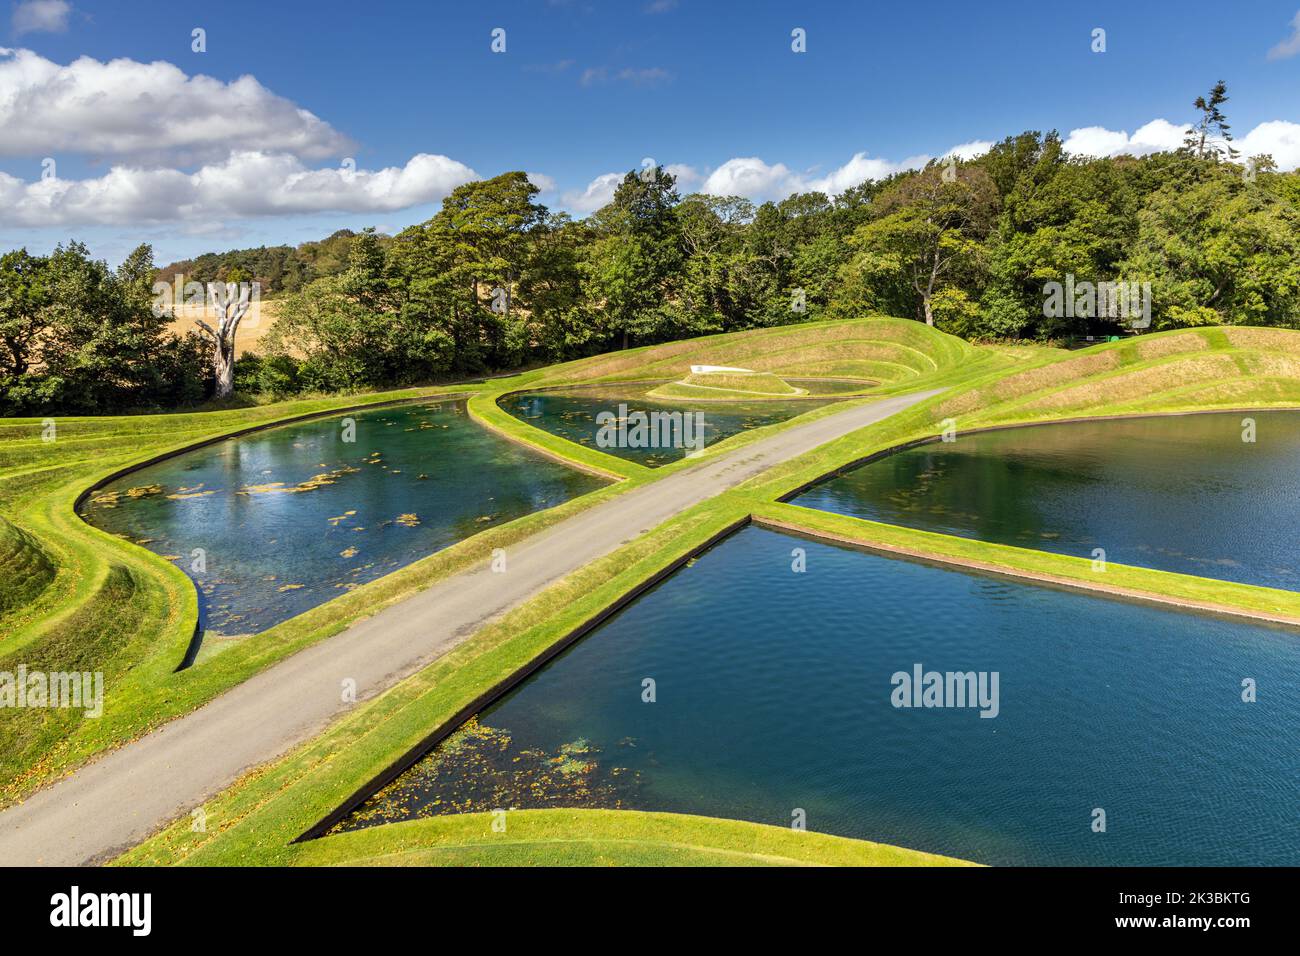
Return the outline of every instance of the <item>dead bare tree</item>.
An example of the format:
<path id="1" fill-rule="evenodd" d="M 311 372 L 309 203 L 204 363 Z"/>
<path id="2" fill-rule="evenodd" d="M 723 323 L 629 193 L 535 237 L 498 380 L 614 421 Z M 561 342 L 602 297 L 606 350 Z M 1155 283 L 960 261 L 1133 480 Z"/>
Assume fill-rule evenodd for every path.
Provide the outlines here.
<path id="1" fill-rule="evenodd" d="M 201 318 L 196 321 L 199 328 L 213 344 L 213 366 L 216 382 L 216 399 L 224 399 L 233 394 L 233 369 L 235 357 L 235 336 L 239 324 L 252 306 L 253 283 L 243 282 L 239 283 L 208 283 L 207 288 L 207 299 L 215 308 L 217 315 L 217 325 L 215 329 Z"/>

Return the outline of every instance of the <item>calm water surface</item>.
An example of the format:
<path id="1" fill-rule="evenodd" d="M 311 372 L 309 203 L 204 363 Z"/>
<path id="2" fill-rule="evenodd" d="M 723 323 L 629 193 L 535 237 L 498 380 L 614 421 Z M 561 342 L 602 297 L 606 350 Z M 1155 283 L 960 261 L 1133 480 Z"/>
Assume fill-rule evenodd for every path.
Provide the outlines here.
<path id="1" fill-rule="evenodd" d="M 936 443 L 893 454 L 828 480 L 794 499 L 796 504 L 904 526 L 1090 558 L 1094 548 L 1103 548 L 1109 561 L 1293 590 L 1300 588 L 1295 532 L 1300 526 L 1300 412 L 1253 412 L 1257 440 L 1243 443 L 1242 414 L 1218 414 L 1062 424 L 958 436 L 954 444 Z"/>
<path id="2" fill-rule="evenodd" d="M 646 594 L 491 707 L 345 821 L 340 830 L 441 813 L 506 807 L 599 806 L 687 812 L 788 826 L 795 808 L 806 811 L 808 828 L 999 864 L 1300 864 L 1300 637 L 1297 633 L 1195 616 L 900 561 L 752 528 L 743 530 Z M 919 664 L 929 671 L 998 671 L 1000 714 L 987 720 L 971 709 L 895 709 L 891 676 Z M 1259 684 L 1256 704 L 1240 700 L 1245 676 Z M 1107 812 L 1107 833 L 1090 832 L 1094 807 Z M 806 573 L 791 572 L 793 548 L 806 550 Z M 646 678 L 654 679 L 655 703 L 642 701 Z"/>
<path id="3" fill-rule="evenodd" d="M 512 394 L 499 399 L 500 406 L 516 417 L 548 432 L 589 447 L 597 448 L 597 415 L 604 410 L 618 415 L 621 404 L 626 404 L 628 412 L 701 412 L 704 417 L 704 443 L 706 447 L 742 431 L 781 422 L 826 404 L 835 399 L 765 400 L 749 402 L 663 402 L 644 397 L 657 383 L 631 383 L 609 387 L 587 387 Z M 651 467 L 657 467 L 682 458 L 690 448 L 631 448 L 609 447 L 598 450 Z M 837 386 L 827 383 L 827 394 Z M 866 384 L 854 384 L 853 389 L 862 389 Z"/>
<path id="4" fill-rule="evenodd" d="M 168 556 L 197 582 L 206 630 L 221 635 L 255 633 L 489 527 L 556 505 L 602 485 L 602 480 L 571 469 L 490 432 L 468 419 L 463 401 L 448 401 L 348 413 L 355 424 L 355 442 L 344 442 L 344 416 L 282 426 L 198 449 L 126 476 L 97 493 L 84 508 L 88 522 Z M 202 549 L 203 568 L 196 570 L 194 549 Z"/>

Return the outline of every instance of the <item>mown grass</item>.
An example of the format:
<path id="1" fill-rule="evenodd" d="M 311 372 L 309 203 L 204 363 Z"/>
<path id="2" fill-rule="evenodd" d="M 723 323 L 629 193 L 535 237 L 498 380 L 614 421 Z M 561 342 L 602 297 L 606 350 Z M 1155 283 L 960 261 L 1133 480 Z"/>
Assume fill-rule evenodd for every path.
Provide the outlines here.
<path id="1" fill-rule="evenodd" d="M 678 381 L 664 384 L 651 391 L 647 397 L 686 400 L 720 400 L 753 399 L 757 396 L 785 397 L 806 394 L 806 390 L 791 385 L 778 376 L 769 372 L 737 373 L 712 372 L 708 373 L 693 373 Z"/>
<path id="2" fill-rule="evenodd" d="M 498 407 L 498 396 L 528 387 L 679 376 L 692 362 L 767 368 L 780 374 L 864 377 L 881 382 L 870 398 L 940 387 L 945 391 L 884 422 L 843 437 L 685 513 L 554 586 L 475 635 L 434 664 L 364 705 L 315 740 L 236 784 L 208 805 L 209 833 L 194 834 L 181 822 L 123 857 L 130 863 L 255 863 L 321 862 L 291 840 L 465 705 L 537 657 L 582 623 L 732 522 L 753 514 L 848 540 L 996 566 L 1018 572 L 1082 579 L 1077 559 L 959 539 L 884 526 L 774 503 L 775 498 L 848 463 L 898 444 L 935 435 L 948 418 L 960 429 L 1070 417 L 1234 407 L 1275 407 L 1300 404 L 1299 333 L 1266 332 L 1265 338 L 1212 329 L 1155 335 L 1066 354 L 1048 348 L 976 347 L 911 322 L 884 320 L 810 325 L 718 336 L 568 363 L 480 386 L 468 404 L 473 417 L 509 437 L 623 481 L 555 509 L 493 529 L 302 615 L 179 676 L 136 667 L 123 709 L 96 734 L 74 731 L 71 743 L 55 745 L 55 758 L 6 791 L 10 799 L 101 749 L 191 708 L 287 654 L 486 556 L 504 541 L 530 534 L 602 498 L 696 464 L 686 459 L 653 471 L 533 428 Z M 111 465 L 79 459 L 74 467 L 33 459 L 0 479 L 26 489 L 29 505 L 62 497 L 60 540 L 91 541 L 96 534 L 71 515 L 71 498 Z M 108 539 L 90 549 L 103 568 L 112 563 L 147 572 L 167 608 L 150 619 L 154 643 L 175 642 L 192 610 L 193 589 L 167 590 L 172 566 L 127 543 Z M 1190 599 L 1208 587 L 1202 579 L 1110 565 L 1123 587 Z M 1290 614 L 1291 593 L 1212 582 L 1215 597 L 1248 610 Z M 339 863 L 353 854 L 384 855 L 408 839 L 387 826 L 376 828 L 366 842 L 339 842 Z M 607 836 L 572 854 L 600 860 L 653 824 L 648 815 L 628 814 L 624 837 Z M 720 455 L 793 424 L 793 420 L 735 436 L 706 450 L 705 456 Z M 534 860 L 536 842 L 522 841 L 517 851 L 483 850 L 499 861 Z M 1220 376 L 1177 381 L 1208 354 Z M 446 859 L 438 827 L 430 823 L 425 851 Z M 94 583 L 62 602 L 74 608 L 89 602 Z M 67 557 L 33 534 L 64 574 Z M 844 405 L 831 405 L 805 413 L 797 422 L 836 413 Z M 33 604 L 49 601 L 50 585 Z M 468 859 L 487 859 L 457 848 Z"/>
<path id="3" fill-rule="evenodd" d="M 819 865 L 862 866 L 970 866 L 963 861 L 888 845 L 774 826 L 679 814 L 567 809 L 512 811 L 506 815 L 504 832 L 493 831 L 491 814 L 468 814 L 411 821 L 332 836 L 305 844 L 294 862 L 300 865 L 425 866 L 794 866 Z"/>
<path id="4" fill-rule="evenodd" d="M 27 725 L 33 718 L 0 714 L 0 741 L 22 742 L 0 754 L 0 806 L 13 802 L 107 748 L 117 746 L 191 710 L 263 668 L 443 578 L 488 558 L 491 552 L 613 495 L 696 463 L 697 457 L 654 470 L 545 433 L 505 413 L 495 401 L 503 394 L 555 379 L 559 366 L 473 384 L 302 400 L 211 412 L 57 419 L 52 442 L 42 420 L 0 420 L 0 513 L 48 558 L 55 572 L 44 587 L 0 618 L 0 660 L 44 660 L 51 670 L 84 669 L 84 657 L 72 658 L 62 637 L 71 628 L 111 636 L 122 629 L 112 601 L 104 600 L 111 572 L 124 571 L 136 587 L 131 639 L 87 643 L 103 655 L 92 669 L 105 672 L 106 702 L 102 718 L 61 723 L 59 733 L 35 734 Z M 259 426 L 351 408 L 455 393 L 470 394 L 469 414 L 501 434 L 570 463 L 622 481 L 549 511 L 530 515 L 478 535 L 346 594 L 175 674 L 196 626 L 198 603 L 192 583 L 176 566 L 147 550 L 86 525 L 73 511 L 79 495 L 108 475 L 193 444 Z M 900 319 L 832 324 L 839 332 L 929 341 L 948 356 L 974 354 L 969 345 L 932 330 L 914 332 Z M 789 337 L 806 335 L 801 326 L 718 337 L 738 348 L 783 351 Z M 705 450 L 704 458 L 723 454 L 792 424 L 788 422 L 738 435 Z M 665 361 L 659 350 L 677 351 L 681 343 L 633 351 L 649 362 Z M 582 371 L 601 358 L 568 364 Z"/>

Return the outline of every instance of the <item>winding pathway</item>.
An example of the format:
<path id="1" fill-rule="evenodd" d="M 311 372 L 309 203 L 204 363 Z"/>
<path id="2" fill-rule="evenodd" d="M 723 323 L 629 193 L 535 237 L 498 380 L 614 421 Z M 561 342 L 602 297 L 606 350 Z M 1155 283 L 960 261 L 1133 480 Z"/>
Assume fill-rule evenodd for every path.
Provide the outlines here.
<path id="1" fill-rule="evenodd" d="M 0 814 L 0 863 L 7 865 L 75 865 L 107 861 L 198 806 L 252 768 L 272 760 L 315 735 L 353 705 L 340 701 L 341 679 L 355 679 L 358 701 L 376 695 L 445 653 L 489 620 L 524 602 L 544 588 L 704 500 L 717 495 L 770 468 L 857 429 L 871 425 L 936 393 L 922 392 L 849 408 L 779 433 L 622 494 L 537 533 L 509 548 L 509 574 L 492 574 L 486 564 L 458 573 L 268 668 L 196 710 L 91 763 Z"/>

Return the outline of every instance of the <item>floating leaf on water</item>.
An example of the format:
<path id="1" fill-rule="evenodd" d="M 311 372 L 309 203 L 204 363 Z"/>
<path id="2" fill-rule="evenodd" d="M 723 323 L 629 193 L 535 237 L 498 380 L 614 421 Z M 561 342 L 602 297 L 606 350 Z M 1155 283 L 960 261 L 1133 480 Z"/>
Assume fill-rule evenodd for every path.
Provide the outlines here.
<path id="1" fill-rule="evenodd" d="M 407 527 L 414 527 L 420 524 L 420 520 L 417 514 L 413 513 L 405 513 L 400 515 L 394 520 L 398 524 Z"/>
<path id="2" fill-rule="evenodd" d="M 354 547 L 349 547 L 340 552 L 340 556 L 346 558 L 350 558 L 354 556 L 358 553 L 358 549 Z"/>
<path id="3" fill-rule="evenodd" d="M 127 497 L 137 499 L 151 496 L 163 493 L 163 487 L 159 484 L 153 484 L 151 485 L 141 486 L 129 488 L 125 493 Z"/>
<path id="4" fill-rule="evenodd" d="M 277 590 L 279 592 L 285 592 L 302 588 L 304 585 L 300 583 L 291 583 L 280 586 Z"/>

